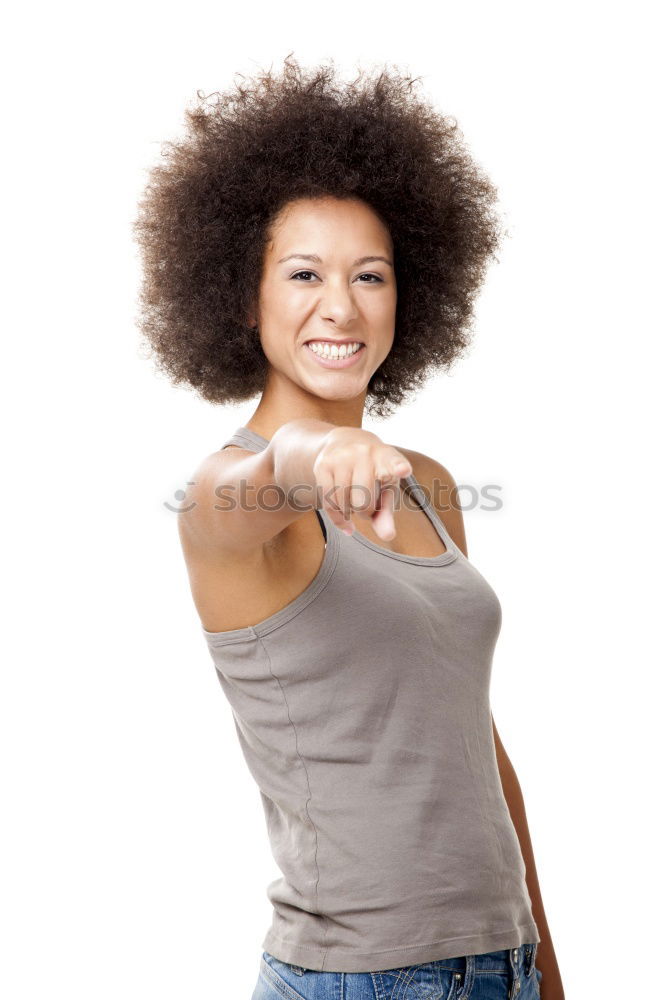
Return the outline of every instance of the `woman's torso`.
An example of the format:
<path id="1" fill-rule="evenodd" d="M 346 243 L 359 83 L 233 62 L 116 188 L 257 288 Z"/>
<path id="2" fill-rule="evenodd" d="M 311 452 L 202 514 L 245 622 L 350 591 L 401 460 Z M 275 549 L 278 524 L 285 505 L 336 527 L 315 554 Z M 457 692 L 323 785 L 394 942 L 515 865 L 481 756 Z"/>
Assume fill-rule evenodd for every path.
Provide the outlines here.
<path id="1" fill-rule="evenodd" d="M 525 866 L 503 794 L 494 751 L 489 695 L 492 655 L 501 624 L 501 608 L 493 589 L 459 549 L 417 485 L 416 495 L 445 550 L 430 556 L 396 552 L 360 533 L 347 537 L 320 511 L 327 542 L 321 563 L 303 590 L 262 617 L 249 615 L 234 629 L 202 629 L 231 711 L 243 754 L 260 791 L 272 852 L 282 875 L 267 887 L 274 917 L 261 946 L 280 961 L 322 971 L 365 972 L 512 947 L 539 940 L 525 883 Z M 244 427 L 228 440 L 258 451 L 269 442 Z"/>

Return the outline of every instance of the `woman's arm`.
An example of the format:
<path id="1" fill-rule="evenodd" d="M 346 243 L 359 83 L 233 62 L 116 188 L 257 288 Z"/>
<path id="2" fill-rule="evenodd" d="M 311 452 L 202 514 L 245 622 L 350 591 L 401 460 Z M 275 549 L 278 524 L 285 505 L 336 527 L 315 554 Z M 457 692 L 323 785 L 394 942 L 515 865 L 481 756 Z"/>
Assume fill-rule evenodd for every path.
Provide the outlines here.
<path id="1" fill-rule="evenodd" d="M 542 1000 L 564 1000 L 565 995 L 553 944 L 550 934 L 542 900 L 521 787 L 514 769 L 501 741 L 493 718 L 493 732 L 497 760 L 504 796 L 517 834 L 526 868 L 526 882 L 532 906 L 532 913 L 538 928 L 540 939 L 537 953 L 538 967 L 542 974 L 540 989 Z"/>

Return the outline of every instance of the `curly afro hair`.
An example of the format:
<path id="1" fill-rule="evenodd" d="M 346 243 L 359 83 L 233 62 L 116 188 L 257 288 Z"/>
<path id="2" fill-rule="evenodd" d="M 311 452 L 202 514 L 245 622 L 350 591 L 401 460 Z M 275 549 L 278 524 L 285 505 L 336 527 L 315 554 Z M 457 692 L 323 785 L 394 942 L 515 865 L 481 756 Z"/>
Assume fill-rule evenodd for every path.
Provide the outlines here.
<path id="1" fill-rule="evenodd" d="M 333 67 L 325 64 L 305 72 L 289 54 L 279 75 L 263 70 L 249 83 L 244 75 L 227 93 L 197 94 L 198 106 L 185 112 L 187 127 L 184 139 L 162 144 L 163 161 L 152 167 L 132 228 L 143 262 L 138 325 L 158 366 L 176 384 L 187 384 L 210 403 L 242 402 L 262 391 L 269 366 L 256 330 L 248 327 L 246 316 L 257 300 L 264 252 L 274 217 L 293 198 L 326 196 L 362 198 L 386 224 L 393 239 L 397 288 L 396 326 L 392 350 L 369 382 L 365 404 L 368 413 L 385 418 L 434 372 L 446 368 L 469 347 L 474 300 L 503 234 L 495 205 L 498 193 L 464 146 L 455 118 L 441 115 L 413 92 L 417 79 L 383 67 L 374 75 L 362 70 L 354 81 L 340 84 Z"/>

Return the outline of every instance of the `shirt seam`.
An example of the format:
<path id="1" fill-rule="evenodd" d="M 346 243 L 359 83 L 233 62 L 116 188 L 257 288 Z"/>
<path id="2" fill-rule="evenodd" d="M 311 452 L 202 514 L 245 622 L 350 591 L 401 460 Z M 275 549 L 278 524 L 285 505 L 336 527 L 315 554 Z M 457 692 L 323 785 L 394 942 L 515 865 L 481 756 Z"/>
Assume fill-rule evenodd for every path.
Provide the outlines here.
<path id="1" fill-rule="evenodd" d="M 533 931 L 533 923 L 514 925 L 501 931 L 463 935 L 445 938 L 423 943 L 411 945 L 403 945 L 392 948 L 375 951 L 369 951 L 341 949 L 334 949 L 334 953 L 349 955 L 370 956 L 429 947 L 459 940 L 472 940 L 476 938 L 482 939 L 500 936 L 504 936 L 508 933 L 515 931 Z M 299 949 L 311 951 L 321 951 L 321 948 L 305 945 L 283 938 L 270 930 L 267 935 L 275 940 Z"/>
<path id="2" fill-rule="evenodd" d="M 306 780 L 308 796 L 304 805 L 305 811 L 313 831 L 315 839 L 314 866 L 316 875 L 315 888 L 315 910 L 318 915 L 325 919 L 323 948 L 324 952 L 324 962 L 328 949 L 326 938 L 328 927 L 328 917 L 321 912 L 318 893 L 319 892 L 320 872 L 318 860 L 319 840 L 317 828 L 309 812 L 308 805 L 312 798 L 312 793 L 309 773 L 303 757 L 299 749 L 297 729 L 291 716 L 285 691 L 279 678 L 273 670 L 271 656 L 260 634 L 257 638 L 263 649 L 267 660 L 267 665 L 270 673 L 276 681 L 280 689 L 284 701 L 288 719 L 294 734 L 294 741 L 296 753 L 302 765 Z"/>

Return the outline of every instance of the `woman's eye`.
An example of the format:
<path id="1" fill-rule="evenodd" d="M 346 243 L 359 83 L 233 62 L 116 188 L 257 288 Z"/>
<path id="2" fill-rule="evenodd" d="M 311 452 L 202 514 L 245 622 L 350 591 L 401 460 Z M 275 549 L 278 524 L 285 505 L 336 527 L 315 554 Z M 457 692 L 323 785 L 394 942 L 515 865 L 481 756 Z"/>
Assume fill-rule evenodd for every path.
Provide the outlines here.
<path id="1" fill-rule="evenodd" d="M 383 280 L 380 276 L 369 273 L 365 273 L 359 276 L 359 278 L 370 278 L 374 280 L 370 282 L 365 281 L 361 283 L 371 283 L 382 282 Z M 301 275 L 312 275 L 317 276 L 314 272 L 307 270 L 303 270 L 294 273 L 291 277 L 292 279 L 296 278 L 300 278 Z M 306 283 L 311 283 L 313 282 L 306 281 Z"/>

